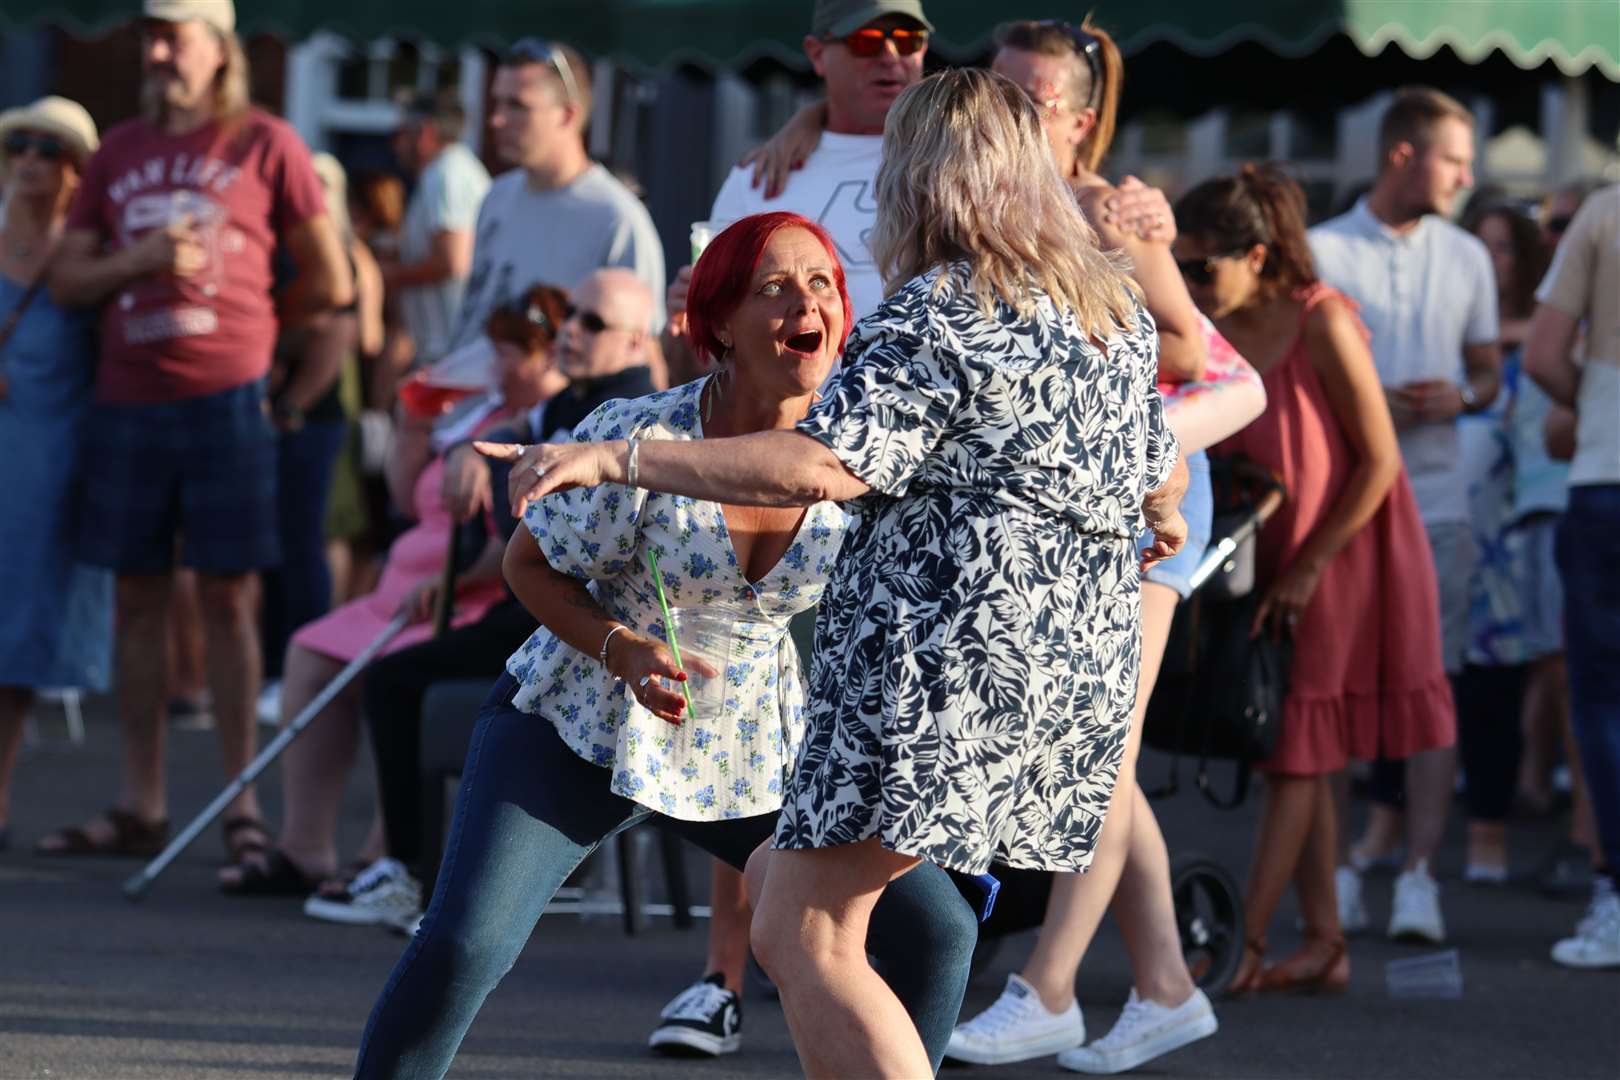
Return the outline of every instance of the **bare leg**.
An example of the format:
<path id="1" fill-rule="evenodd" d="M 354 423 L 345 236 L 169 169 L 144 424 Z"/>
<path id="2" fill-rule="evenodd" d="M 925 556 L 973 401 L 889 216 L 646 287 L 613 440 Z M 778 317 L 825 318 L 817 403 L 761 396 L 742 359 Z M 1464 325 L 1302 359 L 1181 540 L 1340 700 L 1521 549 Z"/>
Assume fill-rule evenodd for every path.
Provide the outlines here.
<path id="1" fill-rule="evenodd" d="M 1169 852 L 1148 800 L 1138 785 L 1133 785 L 1134 808 L 1131 818 L 1129 850 L 1110 910 L 1125 939 L 1139 998 L 1170 1007 L 1178 1006 L 1191 996 L 1195 988 L 1182 953 L 1171 886 Z"/>
<path id="2" fill-rule="evenodd" d="M 1263 940 L 1276 907 L 1295 872 L 1308 839 L 1316 806 L 1318 778 L 1268 774 L 1262 812 L 1249 874 L 1245 900 L 1245 933 L 1249 940 Z"/>
<path id="3" fill-rule="evenodd" d="M 196 572 L 181 567 L 175 571 L 173 579 L 171 629 L 172 644 L 169 694 L 195 704 L 202 703 L 207 688 L 206 643 Z"/>
<path id="4" fill-rule="evenodd" d="M 1130 851 L 1134 811 L 1138 804 L 1135 766 L 1140 746 L 1142 719 L 1160 667 L 1178 597 L 1173 588 L 1146 582 L 1142 587 L 1142 652 L 1136 705 L 1118 779 L 1098 839 L 1091 867 L 1086 874 L 1056 874 L 1040 936 L 1021 974 L 1037 990 L 1048 1012 L 1063 1013 L 1073 1003 L 1076 972 L 1110 903 Z"/>
<path id="5" fill-rule="evenodd" d="M 934 1074 L 917 1030 L 899 1000 L 868 963 L 865 946 L 871 910 L 888 883 L 918 864 L 915 858 L 884 850 L 874 838 L 854 844 L 815 850 L 775 850 L 770 855 L 761 903 L 750 933 L 754 952 L 778 986 L 784 1011 L 804 1070 L 808 1078 L 917 1078 Z"/>
<path id="6" fill-rule="evenodd" d="M 18 687 L 2 687 L 0 691 L 0 829 L 9 824 L 10 797 L 12 776 L 21 746 L 25 718 L 34 698 L 33 689 Z"/>
<path id="7" fill-rule="evenodd" d="M 233 777 L 246 768 L 256 753 L 256 702 L 261 686 L 262 668 L 256 610 L 257 578 L 251 574 L 224 576 L 198 574 L 198 594 L 208 640 L 207 668 L 226 775 Z M 226 816 L 245 815 L 258 816 L 260 812 L 254 787 L 247 787 L 226 810 Z"/>
<path id="8" fill-rule="evenodd" d="M 1456 766 L 1456 750 L 1454 746 L 1421 752 L 1407 759 L 1406 788 L 1408 849 L 1403 869 L 1413 869 L 1420 862 L 1432 866 L 1434 856 L 1443 838 L 1451 803 L 1454 797 Z"/>
<path id="9" fill-rule="evenodd" d="M 1550 806 L 1552 795 L 1549 785 L 1549 777 L 1569 715 L 1567 672 L 1562 654 L 1553 654 L 1538 660 L 1532 670 L 1521 713 L 1521 726 L 1524 740 L 1517 787 L 1525 801 L 1539 812 Z"/>
<path id="10" fill-rule="evenodd" d="M 1316 793 L 1310 814 L 1309 829 L 1294 878 L 1307 935 L 1336 939 L 1341 936 L 1334 876 L 1336 864 L 1337 838 L 1335 800 L 1328 776 L 1314 778 Z"/>
<path id="11" fill-rule="evenodd" d="M 148 822 L 166 818 L 165 731 L 172 589 L 169 575 L 120 576 L 116 589 L 117 625 L 118 699 L 121 731 L 124 741 L 124 769 L 120 806 Z M 97 827 L 87 830 L 100 841 Z M 111 830 L 101 830 L 110 840 Z"/>
<path id="12" fill-rule="evenodd" d="M 343 790 L 351 773 L 359 743 L 359 677 L 323 711 L 287 749 L 283 758 L 283 825 L 278 842 L 280 849 L 308 875 L 328 875 L 337 872 L 337 829 Z M 288 648 L 284 670 L 281 725 L 286 726 L 343 669 L 343 663 L 293 644 Z"/>
<path id="13" fill-rule="evenodd" d="M 748 952 L 751 911 L 743 874 L 717 859 L 711 861 L 710 921 L 704 973 L 721 972 L 727 988 L 741 995 L 744 987 L 744 973 Z"/>

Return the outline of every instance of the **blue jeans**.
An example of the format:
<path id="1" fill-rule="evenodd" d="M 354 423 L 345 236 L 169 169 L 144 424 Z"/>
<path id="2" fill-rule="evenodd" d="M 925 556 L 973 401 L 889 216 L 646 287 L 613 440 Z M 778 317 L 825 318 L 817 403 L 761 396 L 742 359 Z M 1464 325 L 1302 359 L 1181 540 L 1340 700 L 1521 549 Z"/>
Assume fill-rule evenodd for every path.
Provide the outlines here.
<path id="1" fill-rule="evenodd" d="M 1564 590 L 1566 646 L 1573 728 L 1594 811 L 1604 867 L 1610 875 L 1620 874 L 1620 568 L 1620 484 L 1571 486 L 1567 511 L 1559 525 L 1557 552 Z"/>
<path id="2" fill-rule="evenodd" d="M 503 674 L 486 701 L 470 745 L 443 867 L 421 927 L 390 975 L 368 1021 L 356 1067 L 356 1077 L 443 1077 L 484 999 L 516 961 L 544 909 L 569 875 L 604 839 L 655 814 L 609 791 L 610 772 L 580 758 L 562 742 L 549 720 L 514 709 L 515 680 Z M 889 885 L 874 912 L 868 946 L 918 1027 L 936 1070 L 942 1058 L 964 994 L 977 933 L 976 916 L 949 877 L 939 867 L 924 863 Z M 757 844 L 773 835 L 776 814 L 707 823 L 660 818 L 660 822 L 740 870 Z"/>

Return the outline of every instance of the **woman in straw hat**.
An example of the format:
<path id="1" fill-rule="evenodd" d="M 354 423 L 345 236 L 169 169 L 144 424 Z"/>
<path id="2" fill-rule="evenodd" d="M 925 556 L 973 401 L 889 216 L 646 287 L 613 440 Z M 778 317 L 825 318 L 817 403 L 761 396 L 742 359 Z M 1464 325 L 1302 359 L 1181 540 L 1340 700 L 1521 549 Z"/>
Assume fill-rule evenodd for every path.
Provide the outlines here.
<path id="1" fill-rule="evenodd" d="M 0 849 L 7 844 L 10 777 L 19 749 L 23 719 L 38 688 L 67 686 L 105 689 L 110 668 L 111 576 L 73 563 L 70 519 L 81 432 L 88 406 L 94 357 L 92 312 L 68 312 L 55 306 L 41 284 L 83 167 L 98 143 L 96 126 L 81 105 L 60 97 L 48 97 L 0 115 L 0 594 L 8 598 L 0 614 Z"/>

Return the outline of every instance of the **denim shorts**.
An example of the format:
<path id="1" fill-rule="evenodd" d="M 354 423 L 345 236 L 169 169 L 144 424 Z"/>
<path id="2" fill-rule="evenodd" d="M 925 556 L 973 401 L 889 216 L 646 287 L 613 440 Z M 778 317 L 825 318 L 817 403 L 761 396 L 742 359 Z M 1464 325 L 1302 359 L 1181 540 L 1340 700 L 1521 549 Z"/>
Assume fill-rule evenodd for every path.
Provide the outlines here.
<path id="1" fill-rule="evenodd" d="M 82 561 L 132 575 L 165 574 L 174 568 L 178 538 L 180 563 L 206 574 L 229 576 L 273 566 L 280 560 L 276 520 L 277 436 L 264 410 L 265 384 L 260 379 L 242 386 L 181 401 L 131 404 L 96 403 L 89 422 L 85 461 L 85 509 L 77 543 Z"/>
<path id="2" fill-rule="evenodd" d="M 1209 545 L 1213 520 L 1213 493 L 1207 452 L 1200 450 L 1188 456 L 1189 484 L 1180 508 L 1188 526 L 1188 537 L 1181 551 L 1174 556 L 1151 567 L 1144 573 L 1143 580 L 1173 588 L 1184 601 L 1192 592 L 1191 578 Z M 1145 548 L 1153 542 L 1153 533 L 1145 530 L 1139 542 L 1140 547 Z"/>

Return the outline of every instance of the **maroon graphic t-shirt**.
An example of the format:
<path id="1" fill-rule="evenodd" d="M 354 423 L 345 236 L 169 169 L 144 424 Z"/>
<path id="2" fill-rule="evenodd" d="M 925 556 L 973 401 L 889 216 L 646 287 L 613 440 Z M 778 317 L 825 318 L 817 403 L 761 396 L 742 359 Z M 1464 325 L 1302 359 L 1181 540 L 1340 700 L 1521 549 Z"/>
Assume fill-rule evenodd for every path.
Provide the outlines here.
<path id="1" fill-rule="evenodd" d="M 267 374 L 278 327 L 271 296 L 272 256 L 280 236 L 327 210 L 307 148 L 290 125 L 255 109 L 228 127 L 212 125 L 184 135 L 169 135 L 139 119 L 110 130 L 88 165 L 67 228 L 91 230 L 103 240 L 103 252 L 122 250 L 149 232 L 188 216 L 208 255 L 201 271 L 185 279 L 162 273 L 135 280 L 108 298 L 102 311 L 100 357 L 96 381 L 97 400 L 113 403 L 147 403 L 196 397 L 239 386 Z"/>

